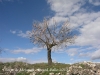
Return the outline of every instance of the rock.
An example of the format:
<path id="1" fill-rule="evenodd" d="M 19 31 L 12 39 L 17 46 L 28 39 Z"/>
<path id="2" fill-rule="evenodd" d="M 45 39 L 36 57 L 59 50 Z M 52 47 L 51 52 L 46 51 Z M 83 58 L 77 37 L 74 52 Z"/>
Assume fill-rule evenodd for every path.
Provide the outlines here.
<path id="1" fill-rule="evenodd" d="M 31 75 L 36 75 L 36 72 L 32 72 L 32 73 L 29 74 Z"/>
<path id="2" fill-rule="evenodd" d="M 49 73 L 49 75 L 54 75 L 54 73 Z"/>

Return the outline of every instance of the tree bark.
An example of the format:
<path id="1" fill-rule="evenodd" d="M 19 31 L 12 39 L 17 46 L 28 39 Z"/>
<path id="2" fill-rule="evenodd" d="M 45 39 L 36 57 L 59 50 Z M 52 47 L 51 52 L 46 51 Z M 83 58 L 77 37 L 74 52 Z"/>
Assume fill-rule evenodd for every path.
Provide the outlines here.
<path id="1" fill-rule="evenodd" d="M 51 48 L 48 48 L 47 51 L 48 63 L 48 65 L 52 65 L 52 61 L 51 54 Z"/>

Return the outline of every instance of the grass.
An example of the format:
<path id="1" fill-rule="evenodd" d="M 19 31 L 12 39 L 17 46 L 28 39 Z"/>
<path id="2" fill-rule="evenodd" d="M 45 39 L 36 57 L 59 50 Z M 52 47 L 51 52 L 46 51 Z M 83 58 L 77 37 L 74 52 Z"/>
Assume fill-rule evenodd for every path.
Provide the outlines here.
<path id="1" fill-rule="evenodd" d="M 57 63 L 52 63 L 52 65 L 50 66 L 46 63 L 36 63 L 38 64 L 33 64 L 31 65 L 35 68 L 34 69 L 40 68 L 42 69 L 46 69 L 49 68 L 47 69 L 54 68 L 59 69 L 69 67 L 70 65 L 69 64 Z"/>
<path id="2" fill-rule="evenodd" d="M 50 65 L 49 67 L 48 63 L 43 63 L 29 64 L 27 62 L 27 66 L 26 63 L 20 62 L 13 62 L 9 63 L 10 62 L 6 63 L 0 63 L 0 70 L 2 70 L 2 69 L 5 65 L 8 69 L 8 67 L 12 68 L 19 67 L 25 69 L 39 69 L 39 68 L 43 70 L 44 70 L 44 72 L 41 74 L 41 72 L 36 74 L 36 75 L 50 75 L 48 74 L 53 72 L 55 74 L 60 72 L 61 73 L 64 75 L 65 75 L 66 71 L 65 73 L 66 66 L 67 67 L 71 66 L 69 64 L 57 63 L 52 63 L 51 67 Z M 20 72 L 15 75 L 28 75 L 30 74 L 24 71 L 22 72 Z M 46 70 L 47 71 L 45 71 L 45 70 Z"/>

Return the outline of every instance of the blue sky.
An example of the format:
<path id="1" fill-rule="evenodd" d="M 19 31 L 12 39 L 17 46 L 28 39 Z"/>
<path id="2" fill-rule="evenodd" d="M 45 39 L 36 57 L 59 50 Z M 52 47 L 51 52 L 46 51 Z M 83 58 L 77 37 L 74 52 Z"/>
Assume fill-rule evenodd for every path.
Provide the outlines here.
<path id="1" fill-rule="evenodd" d="M 32 29 L 33 20 L 42 21 L 44 17 L 48 17 L 49 16 L 51 20 L 54 19 L 59 23 L 68 20 L 70 21 L 70 27 L 73 29 L 77 29 L 79 32 L 80 33 L 75 41 L 75 44 L 63 49 L 57 49 L 57 50 L 52 52 L 52 57 L 53 61 L 64 63 L 72 63 L 86 61 L 100 62 L 100 34 L 99 36 L 100 30 L 100 0 L 0 0 L 0 43 L 0 47 L 4 49 L 5 52 L 2 52 L 1 56 L 0 54 L 0 61 L 4 62 L 19 61 L 26 61 L 30 63 L 43 62 L 47 62 L 47 54 L 46 49 L 42 48 L 43 47 L 38 47 L 31 43 L 28 37 L 29 37 L 29 33 Z"/>

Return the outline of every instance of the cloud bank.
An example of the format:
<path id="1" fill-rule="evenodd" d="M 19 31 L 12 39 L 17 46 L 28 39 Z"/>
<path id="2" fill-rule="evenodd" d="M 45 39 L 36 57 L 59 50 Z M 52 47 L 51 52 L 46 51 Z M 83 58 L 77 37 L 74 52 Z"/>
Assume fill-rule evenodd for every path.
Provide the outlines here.
<path id="1" fill-rule="evenodd" d="M 99 6 L 100 4 L 100 0 L 89 0 L 90 3 L 96 6 Z"/>
<path id="2" fill-rule="evenodd" d="M 30 31 L 26 31 L 25 33 L 21 30 L 17 31 L 15 30 L 11 30 L 9 31 L 13 34 L 17 34 L 16 35 L 21 37 L 24 38 L 29 38 L 30 36 Z"/>
<path id="3" fill-rule="evenodd" d="M 27 59 L 23 57 L 19 57 L 17 58 L 0 58 L 0 61 L 3 62 L 11 62 L 18 61 L 25 62 Z"/>
<path id="4" fill-rule="evenodd" d="M 100 39 L 99 41 L 100 35 L 99 36 L 100 30 L 100 10 L 96 11 L 92 8 L 88 7 L 91 6 L 100 6 L 100 0 L 49 0 L 47 1 L 50 6 L 52 12 L 53 10 L 54 14 L 54 17 L 53 15 L 51 19 L 53 19 L 53 18 L 59 22 L 59 23 L 63 21 L 63 22 L 67 20 L 71 21 L 70 22 L 70 26 L 74 29 L 78 29 L 79 33 L 80 33 L 77 39 L 76 38 L 76 42 L 75 45 L 80 47 L 84 47 L 84 48 L 88 46 L 88 47 L 92 47 L 91 48 L 90 50 L 85 49 L 87 50 L 83 50 L 82 48 L 75 48 L 70 50 L 70 49 L 66 52 L 71 56 L 73 56 L 77 54 L 78 53 L 82 56 L 83 54 L 84 58 L 86 54 L 90 59 L 96 60 L 94 59 L 100 59 L 100 55 L 98 54 L 100 50 L 99 50 L 98 46 L 100 45 Z M 88 3 L 88 5 L 85 4 Z"/>
<path id="5" fill-rule="evenodd" d="M 16 54 L 21 53 L 28 54 L 32 54 L 40 52 L 42 49 L 43 48 L 33 48 L 31 49 L 21 49 L 11 50 L 11 52 Z"/>
<path id="6" fill-rule="evenodd" d="M 15 62 L 16 61 L 20 62 L 24 62 L 32 64 L 39 63 L 47 63 L 47 59 L 43 58 L 34 60 L 31 59 L 31 60 L 27 58 L 23 57 L 19 57 L 17 58 L 0 58 L 0 61 L 5 63 L 8 62 Z M 51 61 L 56 62 L 56 60 L 53 60 Z"/>

